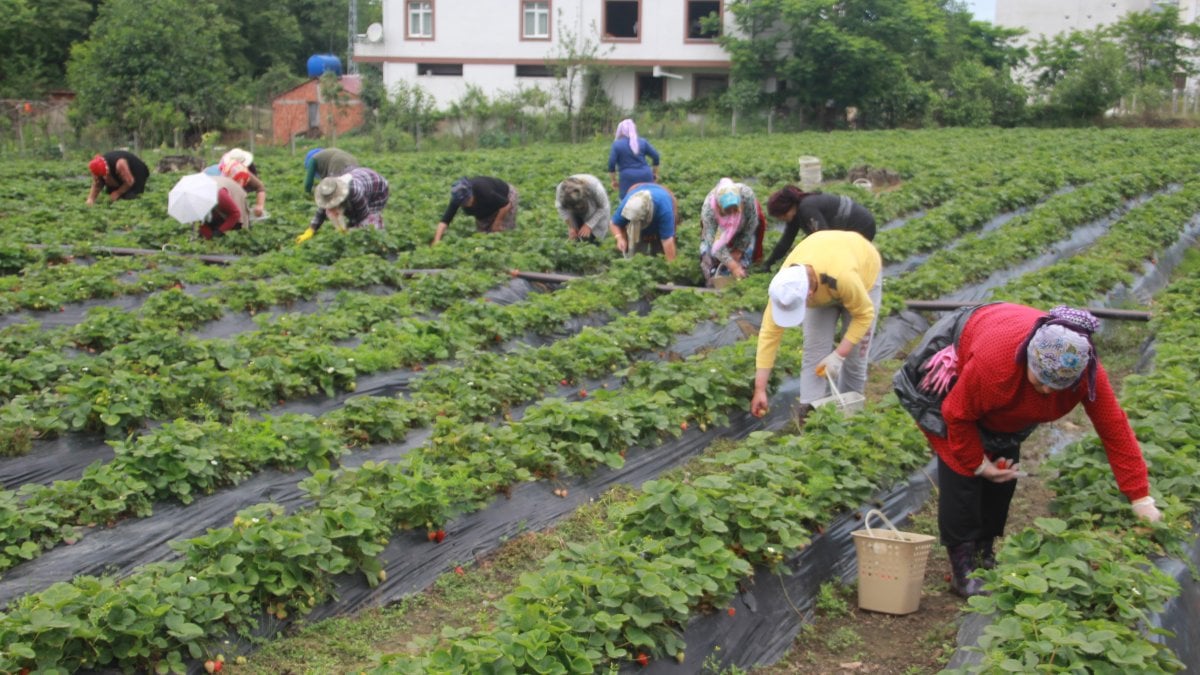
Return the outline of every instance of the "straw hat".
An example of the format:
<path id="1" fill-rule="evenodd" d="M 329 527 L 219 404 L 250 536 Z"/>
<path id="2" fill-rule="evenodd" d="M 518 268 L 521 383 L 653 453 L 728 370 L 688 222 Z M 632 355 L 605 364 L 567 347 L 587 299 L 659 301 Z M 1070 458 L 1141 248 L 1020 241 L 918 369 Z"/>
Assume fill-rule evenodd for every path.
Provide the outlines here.
<path id="1" fill-rule="evenodd" d="M 351 180 L 350 176 L 341 176 L 337 177 L 328 177 L 321 180 L 314 192 L 314 196 L 317 207 L 323 209 L 336 208 L 344 202 L 349 192 Z"/>

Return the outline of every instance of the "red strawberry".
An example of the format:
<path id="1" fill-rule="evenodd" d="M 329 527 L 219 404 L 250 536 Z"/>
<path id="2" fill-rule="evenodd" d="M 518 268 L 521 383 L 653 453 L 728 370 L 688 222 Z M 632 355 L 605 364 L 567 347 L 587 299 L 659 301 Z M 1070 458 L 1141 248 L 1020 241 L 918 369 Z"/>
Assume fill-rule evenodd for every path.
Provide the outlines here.
<path id="1" fill-rule="evenodd" d="M 733 607 L 729 607 L 727 610 L 728 615 L 731 617 L 735 616 L 737 610 Z"/>
<path id="2" fill-rule="evenodd" d="M 681 430 L 686 431 L 688 428 L 688 422 L 685 420 L 679 424 Z"/>
<path id="3" fill-rule="evenodd" d="M 441 529 L 438 529 L 435 534 L 436 539 L 435 539 L 437 543 L 441 543 L 445 539 L 446 535 L 445 531 Z"/>
<path id="4" fill-rule="evenodd" d="M 429 530 L 427 534 L 428 540 L 432 542 L 437 542 L 437 530 Z"/>
<path id="5" fill-rule="evenodd" d="M 563 379 L 559 382 L 562 386 L 566 386 L 570 384 L 570 383 L 568 379 Z"/>
<path id="6" fill-rule="evenodd" d="M 637 663 L 644 667 L 648 665 L 649 661 L 648 655 L 644 653 L 639 653 L 636 658 Z"/>
<path id="7" fill-rule="evenodd" d="M 580 389 L 579 391 L 579 395 L 581 398 L 585 398 L 589 395 L 586 389 Z"/>
<path id="8" fill-rule="evenodd" d="M 460 575 L 460 576 L 465 575 L 465 572 L 462 566 L 456 566 L 455 571 L 454 569 L 455 574 Z"/>

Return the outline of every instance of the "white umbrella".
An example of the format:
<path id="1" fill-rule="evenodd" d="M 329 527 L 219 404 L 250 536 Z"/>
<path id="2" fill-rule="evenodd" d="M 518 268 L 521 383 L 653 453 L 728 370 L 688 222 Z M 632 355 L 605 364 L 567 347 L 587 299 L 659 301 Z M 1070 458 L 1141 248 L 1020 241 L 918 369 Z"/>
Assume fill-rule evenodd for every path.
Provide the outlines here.
<path id="1" fill-rule="evenodd" d="M 201 173 L 186 175 L 170 190 L 168 201 L 168 214 L 183 224 L 187 224 L 203 220 L 217 204 L 218 194 L 218 185 L 212 177 Z"/>

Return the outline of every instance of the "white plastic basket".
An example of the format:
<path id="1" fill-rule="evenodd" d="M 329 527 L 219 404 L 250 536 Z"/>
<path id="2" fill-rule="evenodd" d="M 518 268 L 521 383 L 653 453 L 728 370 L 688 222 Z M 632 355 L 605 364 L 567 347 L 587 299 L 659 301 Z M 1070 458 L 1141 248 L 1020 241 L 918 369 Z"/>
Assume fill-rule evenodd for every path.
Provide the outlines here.
<path id="1" fill-rule="evenodd" d="M 826 377 L 830 384 L 832 395 L 815 400 L 811 404 L 814 408 L 826 405 L 835 405 L 843 415 L 850 416 L 862 410 L 865 404 L 865 397 L 857 392 L 840 393 L 831 376 L 827 373 Z"/>

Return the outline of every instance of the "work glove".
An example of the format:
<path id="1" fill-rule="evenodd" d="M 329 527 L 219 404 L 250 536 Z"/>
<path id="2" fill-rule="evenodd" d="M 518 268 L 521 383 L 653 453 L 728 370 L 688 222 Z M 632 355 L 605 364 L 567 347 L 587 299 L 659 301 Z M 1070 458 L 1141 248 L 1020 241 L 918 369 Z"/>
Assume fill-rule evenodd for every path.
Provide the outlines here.
<path id="1" fill-rule="evenodd" d="M 1147 496 L 1131 502 L 1131 506 L 1135 515 L 1150 522 L 1156 522 L 1160 520 L 1162 516 L 1160 511 L 1156 508 L 1154 497 Z"/>
<path id="2" fill-rule="evenodd" d="M 303 233 L 296 237 L 295 242 L 298 245 L 302 244 L 312 238 L 316 234 L 312 227 L 308 227 Z"/>
<path id="3" fill-rule="evenodd" d="M 832 379 L 837 380 L 839 376 L 845 357 L 840 356 L 836 351 L 832 352 L 819 362 L 816 368 L 816 374 L 820 377 L 828 377 Z"/>

